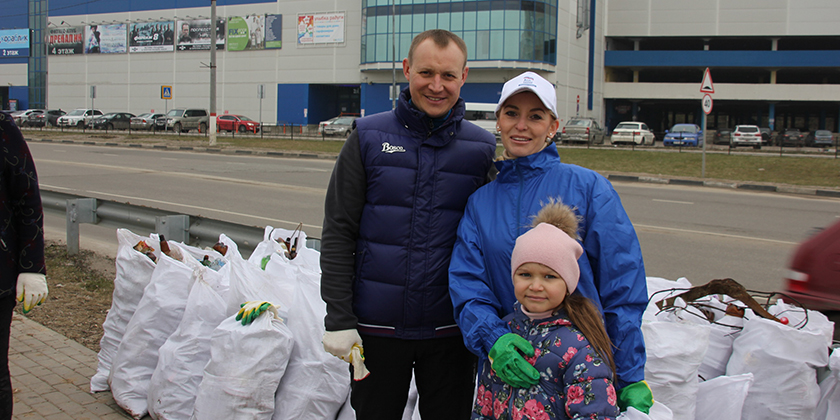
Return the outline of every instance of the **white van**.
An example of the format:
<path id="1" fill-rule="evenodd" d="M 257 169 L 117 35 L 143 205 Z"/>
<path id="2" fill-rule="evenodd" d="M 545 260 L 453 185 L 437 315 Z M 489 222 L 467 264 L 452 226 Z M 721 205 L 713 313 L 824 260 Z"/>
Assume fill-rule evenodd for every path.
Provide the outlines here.
<path id="1" fill-rule="evenodd" d="M 469 121 L 481 127 L 494 134 L 498 140 L 500 137 L 496 130 L 496 118 L 495 111 L 497 104 L 493 103 L 485 103 L 465 102 L 466 110 L 464 119 Z"/>

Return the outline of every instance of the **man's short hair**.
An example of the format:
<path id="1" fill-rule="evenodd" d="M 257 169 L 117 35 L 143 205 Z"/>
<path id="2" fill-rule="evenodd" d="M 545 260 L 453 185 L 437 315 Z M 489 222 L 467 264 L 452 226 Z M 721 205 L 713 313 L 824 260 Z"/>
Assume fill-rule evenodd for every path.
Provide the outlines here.
<path id="1" fill-rule="evenodd" d="M 467 48 L 465 42 L 457 35 L 449 31 L 441 29 L 432 29 L 423 32 L 414 37 L 409 50 L 407 59 L 409 64 L 412 63 L 414 51 L 418 45 L 427 39 L 432 39 L 435 44 L 440 48 L 446 48 L 453 41 L 463 54 L 464 60 L 462 67 L 466 67 L 467 55 Z"/>

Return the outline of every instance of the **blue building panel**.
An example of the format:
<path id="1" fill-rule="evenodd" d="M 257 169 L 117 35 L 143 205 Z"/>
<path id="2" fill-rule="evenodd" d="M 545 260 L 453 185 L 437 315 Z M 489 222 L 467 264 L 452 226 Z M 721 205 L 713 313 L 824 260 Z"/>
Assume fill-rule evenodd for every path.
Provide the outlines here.
<path id="1" fill-rule="evenodd" d="M 753 68 L 797 68 L 840 67 L 840 50 L 828 50 L 808 51 L 801 50 L 797 51 L 605 51 L 605 67 L 639 67 L 644 68 L 667 67 L 730 67 Z"/>
<path id="2" fill-rule="evenodd" d="M 209 13 L 210 1 L 206 0 L 114 0 L 91 2 L 80 2 L 76 0 L 50 0 L 49 5 L 49 16 L 68 16 L 94 14 L 130 12 L 157 10 L 165 10 L 183 8 L 191 8 L 206 7 Z M 217 7 L 224 6 L 269 3 L 276 3 L 276 0 L 216 0 Z M 24 6 L 24 14 L 27 11 Z"/>
<path id="3" fill-rule="evenodd" d="M 303 124 L 307 124 L 307 117 L 304 116 L 304 110 L 309 111 L 309 84 L 277 84 L 277 120 L 278 124 L 293 124 L 298 125 Z"/>

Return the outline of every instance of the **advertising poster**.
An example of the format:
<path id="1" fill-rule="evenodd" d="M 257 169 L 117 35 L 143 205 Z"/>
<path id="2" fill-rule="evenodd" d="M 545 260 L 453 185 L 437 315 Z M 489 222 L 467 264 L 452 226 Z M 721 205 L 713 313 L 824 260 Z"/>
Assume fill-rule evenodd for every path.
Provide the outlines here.
<path id="1" fill-rule="evenodd" d="M 47 42 L 49 55 L 64 55 L 83 54 L 84 48 L 84 26 L 74 26 L 72 27 L 65 27 L 49 28 Z"/>
<path id="2" fill-rule="evenodd" d="M 187 20 L 189 21 L 179 20 L 176 24 L 176 43 L 178 51 L 201 50 L 209 50 L 211 33 L 210 19 Z M 225 19 L 220 17 L 217 21 L 217 33 L 216 46 L 217 50 L 225 48 Z"/>
<path id="3" fill-rule="evenodd" d="M 229 17 L 227 29 L 228 33 L 227 38 L 227 47 L 228 51 L 258 50 L 265 48 L 265 16 L 257 16 L 254 15 L 245 17 Z"/>
<path id="4" fill-rule="evenodd" d="M 11 30 L 0 30 L 0 57 L 28 57 L 30 54 L 30 33 L 29 29 L 13 29 Z"/>
<path id="5" fill-rule="evenodd" d="M 282 15 L 266 15 L 265 20 L 265 49 L 282 49 Z"/>
<path id="6" fill-rule="evenodd" d="M 85 27 L 85 33 L 84 50 L 85 54 L 101 54 L 127 53 L 126 42 L 126 34 L 127 24 L 93 25 Z"/>
<path id="7" fill-rule="evenodd" d="M 297 31 L 298 44 L 302 45 L 311 44 L 340 43 L 344 43 L 345 23 L 345 17 L 344 13 L 321 13 L 319 14 L 304 14 L 298 15 L 298 33 Z"/>
<path id="8" fill-rule="evenodd" d="M 130 26 L 129 37 L 129 52 L 133 53 L 138 52 L 165 52 L 174 51 L 175 24 L 174 21 L 163 21 L 159 22 L 154 22 L 132 23 Z"/>

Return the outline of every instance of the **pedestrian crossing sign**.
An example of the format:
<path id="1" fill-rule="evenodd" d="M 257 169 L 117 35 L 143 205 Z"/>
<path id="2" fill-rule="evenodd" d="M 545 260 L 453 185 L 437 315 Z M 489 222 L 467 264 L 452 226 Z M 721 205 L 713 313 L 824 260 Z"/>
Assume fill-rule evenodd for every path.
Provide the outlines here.
<path id="1" fill-rule="evenodd" d="M 170 86 L 161 86 L 161 99 L 163 99 L 167 100 L 172 99 L 172 87 Z"/>

